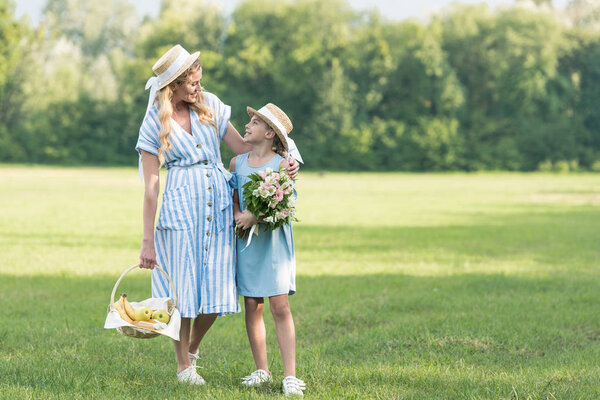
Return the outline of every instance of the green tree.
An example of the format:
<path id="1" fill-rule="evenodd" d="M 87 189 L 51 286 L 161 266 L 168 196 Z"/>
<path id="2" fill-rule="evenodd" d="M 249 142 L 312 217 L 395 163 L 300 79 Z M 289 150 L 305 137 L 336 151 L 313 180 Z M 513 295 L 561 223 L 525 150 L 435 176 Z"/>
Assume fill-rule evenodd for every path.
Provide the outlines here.
<path id="1" fill-rule="evenodd" d="M 29 49 L 34 38 L 33 32 L 25 17 L 18 21 L 15 17 L 15 4 L 9 0 L 0 0 L 0 161 L 14 161 L 23 160 L 26 156 L 25 148 L 17 136 L 22 121 L 25 117 L 24 108 L 23 83 L 30 78 L 33 70 L 28 67 L 32 57 Z"/>

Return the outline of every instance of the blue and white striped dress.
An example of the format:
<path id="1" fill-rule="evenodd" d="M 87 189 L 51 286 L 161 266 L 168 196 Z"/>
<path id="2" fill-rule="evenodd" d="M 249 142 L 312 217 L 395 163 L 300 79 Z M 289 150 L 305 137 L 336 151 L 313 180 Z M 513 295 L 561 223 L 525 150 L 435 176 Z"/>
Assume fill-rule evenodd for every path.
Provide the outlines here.
<path id="1" fill-rule="evenodd" d="M 161 208 L 155 231 L 155 242 L 158 264 L 166 270 L 176 288 L 179 310 L 183 318 L 193 318 L 200 314 L 216 313 L 223 315 L 240 311 L 236 286 L 235 268 L 234 223 L 232 211 L 232 190 L 228 183 L 232 175 L 222 166 L 219 145 L 225 134 L 230 117 L 230 107 L 224 104 L 214 94 L 203 92 L 206 102 L 214 111 L 217 130 L 211 125 L 201 123 L 194 111 L 190 110 L 192 136 L 171 119 L 172 131 L 169 137 L 173 147 L 165 152 L 165 166 L 168 170 Z M 158 156 L 160 124 L 157 107 L 153 106 L 146 116 L 140 129 L 136 151 L 144 150 Z M 152 297 L 173 297 L 169 282 L 159 270 L 152 270 Z"/>

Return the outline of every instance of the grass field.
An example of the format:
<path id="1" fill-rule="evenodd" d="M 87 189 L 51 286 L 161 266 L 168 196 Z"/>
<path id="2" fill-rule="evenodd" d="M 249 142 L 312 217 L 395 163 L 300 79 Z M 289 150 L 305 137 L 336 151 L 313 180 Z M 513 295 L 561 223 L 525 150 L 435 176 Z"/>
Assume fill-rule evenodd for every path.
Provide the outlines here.
<path id="1" fill-rule="evenodd" d="M 600 399 L 600 175 L 504 174 L 302 174 L 299 183 L 299 222 L 295 227 L 298 268 L 297 293 L 291 300 L 297 331 L 297 374 L 308 383 L 307 399 Z M 174 355 L 170 339 L 134 340 L 102 328 L 110 293 L 118 276 L 137 261 L 141 236 L 141 208 L 143 188 L 134 169 L 102 168 L 56 168 L 0 166 L 0 293 L 2 318 L 0 324 L 0 399 L 184 399 L 279 398 L 282 370 L 271 317 L 266 315 L 270 363 L 276 382 L 259 390 L 246 390 L 239 386 L 239 378 L 251 372 L 254 366 L 245 333 L 242 314 L 220 318 L 201 345 L 201 375 L 209 382 L 204 388 L 176 384 Z M 128 274 L 119 288 L 134 299 L 147 298 L 150 290 L 147 271 Z"/>

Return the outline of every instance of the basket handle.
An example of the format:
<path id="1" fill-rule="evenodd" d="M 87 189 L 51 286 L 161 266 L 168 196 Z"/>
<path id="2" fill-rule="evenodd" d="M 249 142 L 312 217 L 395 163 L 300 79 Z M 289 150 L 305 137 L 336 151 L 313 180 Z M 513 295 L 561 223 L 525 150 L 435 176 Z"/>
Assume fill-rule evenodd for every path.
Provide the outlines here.
<path id="1" fill-rule="evenodd" d="M 118 286 L 123 277 L 132 270 L 138 267 L 141 264 L 137 264 L 130 267 L 123 272 L 116 282 L 113 288 L 110 299 L 110 303 L 111 309 L 114 308 L 114 297 Z M 177 301 L 178 303 L 177 295 L 175 287 L 168 274 L 159 266 L 155 264 L 155 268 L 156 268 L 164 274 L 167 278 L 171 286 L 174 297 L 174 306 L 177 307 Z"/>

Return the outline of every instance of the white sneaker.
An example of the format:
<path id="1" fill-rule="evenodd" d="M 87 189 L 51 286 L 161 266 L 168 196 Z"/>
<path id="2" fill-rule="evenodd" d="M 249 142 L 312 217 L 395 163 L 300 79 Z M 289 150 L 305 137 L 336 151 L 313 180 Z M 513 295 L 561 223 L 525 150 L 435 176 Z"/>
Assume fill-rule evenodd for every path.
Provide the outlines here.
<path id="1" fill-rule="evenodd" d="M 243 378 L 241 384 L 247 387 L 257 387 L 263 384 L 263 383 L 272 382 L 272 376 L 264 370 L 258 369 L 250 374 L 250 375 Z"/>
<path id="2" fill-rule="evenodd" d="M 199 358 L 199 351 L 195 352 L 197 353 L 192 353 L 188 352 L 188 356 L 191 364 L 194 368 L 195 367 L 197 366 L 197 361 Z"/>
<path id="3" fill-rule="evenodd" d="M 191 366 L 177 374 L 177 379 L 178 377 L 179 382 L 187 383 L 197 385 L 204 385 L 206 382 L 201 376 L 197 374 L 195 367 Z"/>
<path id="4" fill-rule="evenodd" d="M 293 396 L 291 395 L 299 396 L 303 396 L 303 392 L 306 388 L 305 382 L 299 379 L 294 376 L 288 376 L 283 379 L 283 391 L 286 396 Z"/>

